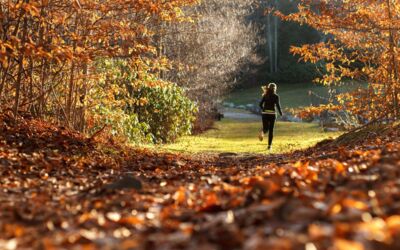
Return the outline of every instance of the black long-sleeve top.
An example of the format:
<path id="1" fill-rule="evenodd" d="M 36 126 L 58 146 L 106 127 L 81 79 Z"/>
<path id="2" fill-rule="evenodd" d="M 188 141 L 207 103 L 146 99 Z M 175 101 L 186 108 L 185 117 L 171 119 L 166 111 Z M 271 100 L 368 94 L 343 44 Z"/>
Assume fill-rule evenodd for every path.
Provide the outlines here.
<path id="1" fill-rule="evenodd" d="M 281 109 L 279 96 L 277 94 L 274 94 L 270 95 L 264 95 L 259 105 L 261 109 L 263 114 L 272 114 L 276 115 L 276 112 L 275 107 L 277 107 L 279 113 L 282 117 L 282 113 Z"/>

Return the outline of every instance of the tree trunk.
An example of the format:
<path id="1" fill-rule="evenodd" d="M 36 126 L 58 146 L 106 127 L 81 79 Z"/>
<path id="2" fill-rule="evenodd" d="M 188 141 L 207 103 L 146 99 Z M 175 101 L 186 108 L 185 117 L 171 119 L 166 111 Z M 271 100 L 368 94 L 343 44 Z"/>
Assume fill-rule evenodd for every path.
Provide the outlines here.
<path id="1" fill-rule="evenodd" d="M 71 65 L 69 83 L 68 90 L 68 94 L 66 106 L 66 119 L 70 126 L 72 114 L 73 94 L 74 88 L 74 81 L 75 67 L 75 63 L 73 62 L 72 61 Z"/>
<path id="2" fill-rule="evenodd" d="M 42 62 L 43 64 L 41 70 L 40 89 L 40 95 L 37 113 L 38 111 L 38 116 L 40 117 L 42 116 L 45 104 L 44 90 L 47 76 L 47 60 L 43 59 Z"/>
<path id="3" fill-rule="evenodd" d="M 3 91 L 5 87 L 8 71 L 10 67 L 10 62 L 11 64 L 10 56 L 8 59 L 7 67 L 4 69 L 3 70 L 2 78 L 0 84 L 0 106 L 2 103 L 2 99 Z"/>
<path id="4" fill-rule="evenodd" d="M 273 62 L 274 64 L 273 47 L 273 35 L 271 25 L 271 15 L 269 12 L 267 15 L 267 33 L 268 51 L 268 57 L 270 69 L 270 73 L 273 73 L 274 71 L 274 67 Z"/>
<path id="5" fill-rule="evenodd" d="M 277 16 L 272 17 L 274 18 L 274 72 L 278 72 L 278 51 L 279 47 L 278 40 L 278 35 L 279 21 Z M 277 10 L 279 6 L 279 2 L 276 0 L 275 1 L 275 7 Z"/>
<path id="6" fill-rule="evenodd" d="M 66 105 L 66 121 L 70 127 L 73 123 L 71 119 L 72 119 L 73 115 L 72 116 L 73 110 L 74 97 L 75 81 L 74 75 L 75 73 L 75 65 L 74 58 L 71 63 L 70 75 L 69 80 L 68 93 Z M 78 24 L 78 17 L 76 13 L 75 20 L 75 31 Z M 76 41 L 74 41 L 73 44 L 73 52 L 75 52 L 76 46 Z"/>
<path id="7" fill-rule="evenodd" d="M 19 105 L 20 101 L 20 94 L 22 82 L 22 77 L 24 69 L 23 66 L 24 55 L 21 51 L 20 54 L 18 58 L 18 72 L 17 79 L 15 85 L 16 93 L 15 91 L 14 110 L 13 108 L 14 117 L 16 118 L 18 114 Z M 25 45 L 27 34 L 28 19 L 25 15 L 23 23 L 23 31 L 21 43 L 23 47 L 24 43 Z M 30 0 L 26 0 L 26 3 L 30 2 L 28 1 Z"/>
<path id="8" fill-rule="evenodd" d="M 2 95 L 5 88 L 7 77 L 8 71 L 11 67 L 10 68 L 11 61 L 11 57 L 9 57 L 7 63 L 7 67 L 3 70 L 4 74 L 2 75 L 2 79 L 0 85 L 0 101 L 2 101 Z M 13 32 L 13 36 L 17 36 L 19 29 L 21 21 L 22 16 L 23 18 L 24 12 L 22 9 L 21 11 L 14 29 Z M 5 30 L 2 37 L 5 41 L 6 39 L 7 33 Z"/>
<path id="9" fill-rule="evenodd" d="M 394 81 L 391 82 L 391 84 L 390 88 L 392 93 L 393 105 L 394 110 L 393 113 L 396 120 L 399 118 L 399 107 L 398 92 L 398 88 L 397 84 L 399 84 L 399 80 L 398 63 L 396 57 L 396 45 L 393 30 L 391 24 L 393 20 L 392 19 L 391 5 L 390 0 L 386 0 L 389 22 L 389 42 L 391 57 L 391 61 L 392 67 L 391 71 L 393 75 Z"/>

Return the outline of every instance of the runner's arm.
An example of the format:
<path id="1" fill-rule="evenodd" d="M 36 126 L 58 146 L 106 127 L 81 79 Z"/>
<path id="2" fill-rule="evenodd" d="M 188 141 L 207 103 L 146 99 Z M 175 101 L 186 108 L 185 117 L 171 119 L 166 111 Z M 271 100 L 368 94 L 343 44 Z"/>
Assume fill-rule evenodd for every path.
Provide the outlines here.
<path id="1" fill-rule="evenodd" d="M 260 109 L 263 110 L 263 107 L 265 100 L 264 96 L 263 96 L 259 104 Z"/>
<path id="2" fill-rule="evenodd" d="M 277 100 L 276 105 L 278 109 L 278 111 L 281 117 L 283 115 L 281 109 L 280 100 L 279 96 L 277 96 Z"/>

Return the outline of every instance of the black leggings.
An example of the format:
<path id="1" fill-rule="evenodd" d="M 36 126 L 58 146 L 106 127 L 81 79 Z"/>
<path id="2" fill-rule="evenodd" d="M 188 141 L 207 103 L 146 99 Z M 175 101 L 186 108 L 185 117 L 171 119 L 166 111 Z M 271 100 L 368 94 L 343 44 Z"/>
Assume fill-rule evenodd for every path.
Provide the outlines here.
<path id="1" fill-rule="evenodd" d="M 276 115 L 270 114 L 263 114 L 262 116 L 263 128 L 263 132 L 265 133 L 269 132 L 268 139 L 268 144 L 269 146 L 272 145 L 273 136 L 273 132 L 276 119 Z"/>

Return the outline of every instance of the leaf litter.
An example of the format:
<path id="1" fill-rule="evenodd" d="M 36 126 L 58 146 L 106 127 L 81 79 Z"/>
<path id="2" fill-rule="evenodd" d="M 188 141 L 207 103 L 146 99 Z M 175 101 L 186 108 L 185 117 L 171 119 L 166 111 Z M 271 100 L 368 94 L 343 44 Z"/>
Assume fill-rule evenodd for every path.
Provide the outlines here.
<path id="1" fill-rule="evenodd" d="M 73 131 L 37 120 L 23 118 L 16 127 L 8 115 L 0 115 L 0 249 L 304 249 L 308 250 L 323 249 L 353 250 L 372 249 L 400 249 L 400 128 L 395 126 L 380 135 L 375 133 L 356 143 L 325 142 L 306 150 L 280 155 L 261 155 L 224 157 L 216 155 L 185 155 L 153 152 L 147 150 L 128 148 L 112 141 L 89 139 Z"/>

